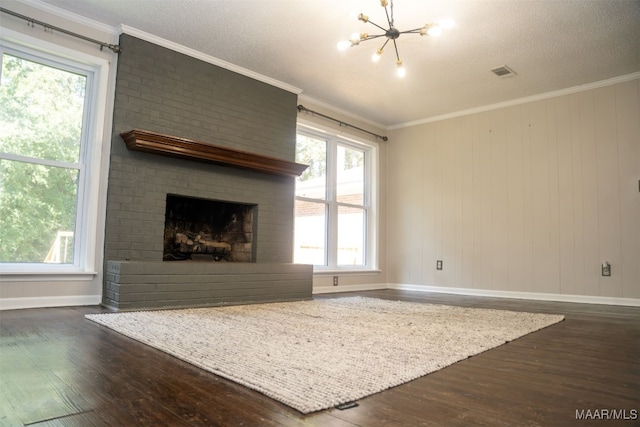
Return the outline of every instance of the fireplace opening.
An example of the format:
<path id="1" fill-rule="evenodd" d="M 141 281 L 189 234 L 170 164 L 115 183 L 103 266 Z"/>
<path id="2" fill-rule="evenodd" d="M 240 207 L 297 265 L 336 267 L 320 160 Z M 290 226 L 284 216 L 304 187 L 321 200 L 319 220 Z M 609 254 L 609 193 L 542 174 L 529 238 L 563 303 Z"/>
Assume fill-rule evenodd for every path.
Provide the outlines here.
<path id="1" fill-rule="evenodd" d="M 164 240 L 163 261 L 186 261 L 184 260 L 219 262 L 254 262 L 254 257 L 255 250 L 253 242 L 255 233 L 254 224 L 254 216 L 257 205 L 205 199 L 168 194 L 166 200 Z"/>

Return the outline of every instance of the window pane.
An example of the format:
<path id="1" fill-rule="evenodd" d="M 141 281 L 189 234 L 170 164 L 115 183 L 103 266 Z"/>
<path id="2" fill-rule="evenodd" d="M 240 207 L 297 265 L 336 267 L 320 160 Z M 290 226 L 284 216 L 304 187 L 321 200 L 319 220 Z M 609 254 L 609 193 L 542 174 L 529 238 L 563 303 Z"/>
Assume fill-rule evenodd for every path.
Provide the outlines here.
<path id="1" fill-rule="evenodd" d="M 10 153 L 37 158 L 75 163 L 79 160 L 86 82 L 86 76 L 76 74 L 9 55 L 5 53 L 2 58 L 2 74 L 0 84 L 0 152 Z"/>
<path id="2" fill-rule="evenodd" d="M 364 151 L 342 146 L 337 146 L 337 198 L 338 202 L 361 205 L 364 203 Z"/>
<path id="3" fill-rule="evenodd" d="M 296 196 L 326 200 L 326 170 L 327 144 L 325 140 L 313 138 L 308 136 L 298 134 L 296 145 L 296 162 L 309 166 L 296 180 Z"/>
<path id="4" fill-rule="evenodd" d="M 75 222 L 78 170 L 32 164 L 7 160 L 0 160 L 0 262 L 23 263 L 40 263 L 44 262 L 73 263 L 73 233 Z"/>
<path id="5" fill-rule="evenodd" d="M 326 240 L 325 236 L 326 228 L 326 204 L 319 202 L 311 202 L 295 200 L 295 226 L 294 263 L 321 265 L 326 265 L 326 249 L 325 244 Z"/>
<path id="6" fill-rule="evenodd" d="M 338 244 L 337 261 L 338 265 L 364 265 L 365 254 L 364 247 L 365 214 L 363 209 L 343 206 L 338 206 Z"/>

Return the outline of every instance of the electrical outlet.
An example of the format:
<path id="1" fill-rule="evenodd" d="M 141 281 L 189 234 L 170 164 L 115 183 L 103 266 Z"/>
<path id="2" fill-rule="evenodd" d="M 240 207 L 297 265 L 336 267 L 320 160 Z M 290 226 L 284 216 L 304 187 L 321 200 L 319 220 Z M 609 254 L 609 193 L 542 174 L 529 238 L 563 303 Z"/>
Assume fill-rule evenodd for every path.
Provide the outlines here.
<path id="1" fill-rule="evenodd" d="M 333 286 L 338 286 L 338 276 L 333 276 Z"/>
<path id="2" fill-rule="evenodd" d="M 611 276 L 611 267 L 609 263 L 605 261 L 602 265 L 601 268 L 601 272 L 602 276 Z"/>
<path id="3" fill-rule="evenodd" d="M 437 260 L 436 265 L 436 269 L 439 270 L 443 270 L 443 261 L 441 260 Z"/>

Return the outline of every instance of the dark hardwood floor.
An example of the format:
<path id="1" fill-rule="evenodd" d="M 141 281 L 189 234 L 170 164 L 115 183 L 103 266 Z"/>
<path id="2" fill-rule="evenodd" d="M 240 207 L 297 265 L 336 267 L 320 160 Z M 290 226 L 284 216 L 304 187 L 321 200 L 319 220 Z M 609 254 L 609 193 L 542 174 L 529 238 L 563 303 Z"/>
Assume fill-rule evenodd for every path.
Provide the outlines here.
<path id="1" fill-rule="evenodd" d="M 84 319 L 84 314 L 106 311 L 99 307 L 77 307 L 0 311 L 0 425 L 7 426 L 319 426 L 500 426 L 640 425 L 640 308 L 500 299 L 385 290 L 317 296 L 323 299 L 356 295 L 463 306 L 565 314 L 565 321 L 408 383 L 360 400 L 358 407 L 345 410 L 332 409 L 304 415 L 259 393 L 199 369 Z M 623 420 L 607 420 L 614 409 Z M 577 411 L 584 417 L 599 418 L 576 420 Z"/>

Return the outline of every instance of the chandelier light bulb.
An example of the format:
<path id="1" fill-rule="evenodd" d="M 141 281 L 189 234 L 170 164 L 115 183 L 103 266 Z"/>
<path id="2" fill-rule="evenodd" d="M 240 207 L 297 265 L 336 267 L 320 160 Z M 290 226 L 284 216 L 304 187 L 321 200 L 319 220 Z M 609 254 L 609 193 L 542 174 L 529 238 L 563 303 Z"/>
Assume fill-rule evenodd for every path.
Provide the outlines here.
<path id="1" fill-rule="evenodd" d="M 382 55 L 383 51 L 382 49 L 378 49 L 372 56 L 372 61 L 374 62 L 378 62 L 380 59 Z"/>
<path id="2" fill-rule="evenodd" d="M 344 51 L 353 45 L 352 44 L 350 41 L 345 41 L 344 39 L 343 41 L 339 41 L 337 44 L 337 49 L 340 51 Z"/>
<path id="3" fill-rule="evenodd" d="M 406 73 L 406 71 L 401 60 L 397 60 L 396 65 L 397 63 L 397 75 L 400 79 L 401 78 L 405 77 Z"/>
<path id="4" fill-rule="evenodd" d="M 434 37 L 440 36 L 442 33 L 442 27 L 438 24 L 433 24 L 428 28 L 427 33 L 428 35 Z"/>

